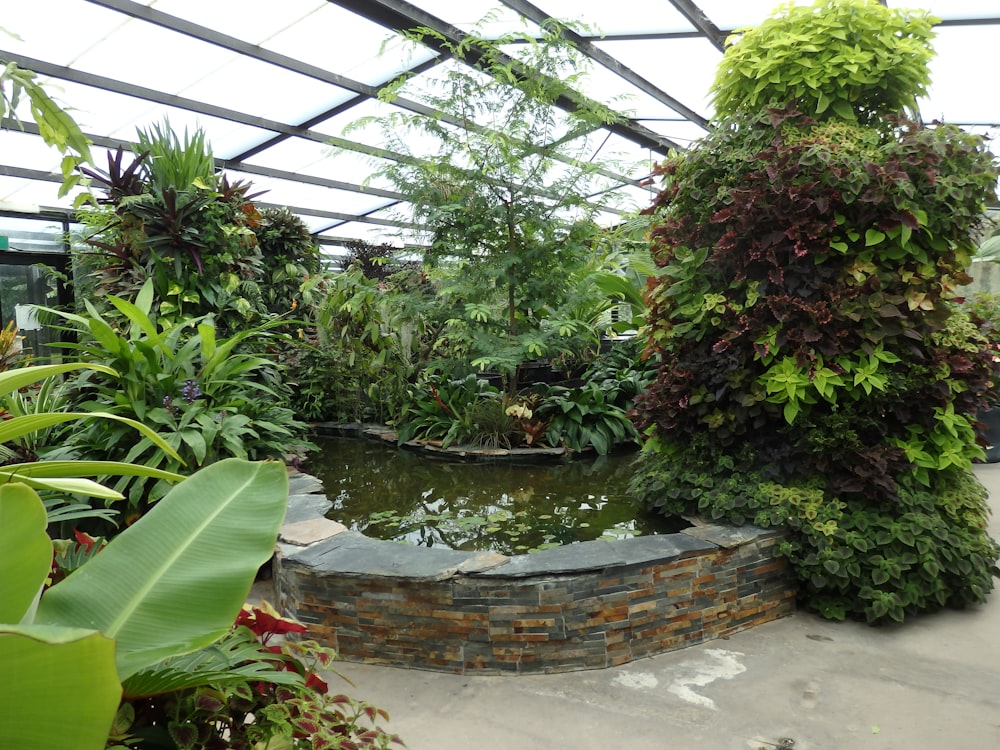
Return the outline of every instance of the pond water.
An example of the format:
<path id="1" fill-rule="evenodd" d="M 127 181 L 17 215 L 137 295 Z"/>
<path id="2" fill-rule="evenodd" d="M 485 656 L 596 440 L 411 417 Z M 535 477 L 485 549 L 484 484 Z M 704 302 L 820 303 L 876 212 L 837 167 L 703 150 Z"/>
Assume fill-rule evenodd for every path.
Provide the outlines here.
<path id="1" fill-rule="evenodd" d="M 305 470 L 320 479 L 333 506 L 326 516 L 374 538 L 464 550 L 491 550 L 510 555 L 592 539 L 619 539 L 639 535 L 674 532 L 688 524 L 638 513 L 631 506 L 627 492 L 634 452 L 554 463 L 515 465 L 502 462 L 449 462 L 373 440 L 345 437 L 322 437 L 315 440 L 321 450 L 310 458 Z"/>

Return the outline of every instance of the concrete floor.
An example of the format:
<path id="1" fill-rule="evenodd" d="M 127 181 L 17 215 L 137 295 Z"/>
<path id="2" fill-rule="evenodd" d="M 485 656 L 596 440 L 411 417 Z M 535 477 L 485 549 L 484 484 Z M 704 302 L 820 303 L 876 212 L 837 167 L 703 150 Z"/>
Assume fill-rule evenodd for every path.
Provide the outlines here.
<path id="1" fill-rule="evenodd" d="M 731 637 L 610 669 L 554 675 L 507 677 L 469 677 L 339 662 L 336 669 L 355 686 L 332 679 L 331 688 L 374 703 L 392 715 L 387 728 L 399 735 L 411 750 L 585 750 L 622 747 L 631 750 L 758 750 L 763 748 L 917 750 L 985 750 L 1000 747 L 1000 592 L 984 606 L 917 617 L 900 626 L 873 628 L 857 623 L 833 623 L 803 612 Z M 995 513 L 990 531 L 1000 539 L 1000 463 L 976 467 L 976 473 L 990 490 Z"/>

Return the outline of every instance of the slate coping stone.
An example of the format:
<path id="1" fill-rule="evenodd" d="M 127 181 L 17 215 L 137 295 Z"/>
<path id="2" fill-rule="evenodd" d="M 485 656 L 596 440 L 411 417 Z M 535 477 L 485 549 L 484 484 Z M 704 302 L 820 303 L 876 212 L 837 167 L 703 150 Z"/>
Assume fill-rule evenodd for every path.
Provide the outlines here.
<path id="1" fill-rule="evenodd" d="M 760 537 L 775 533 L 774 530 L 765 529 L 751 525 L 745 525 L 737 527 L 724 526 L 713 524 L 696 526 L 683 530 L 679 533 L 713 543 L 725 549 L 731 549 L 751 542 Z"/>
<path id="2" fill-rule="evenodd" d="M 323 483 L 317 478 L 311 475 L 296 471 L 288 476 L 289 486 L 289 495 L 319 494 L 324 492 Z"/>
<path id="3" fill-rule="evenodd" d="M 348 531 L 347 527 L 340 523 L 321 516 L 292 523 L 286 523 L 282 525 L 279 535 L 279 541 L 299 546 L 307 546 Z"/>
<path id="4" fill-rule="evenodd" d="M 706 540 L 682 533 L 642 536 L 610 542 L 615 551 L 623 557 L 625 565 L 643 565 L 673 560 L 690 554 L 711 551 L 720 546 L 712 540 Z"/>
<path id="5" fill-rule="evenodd" d="M 476 577 L 524 577 L 598 570 L 625 564 L 625 555 L 608 542 L 601 540 L 595 540 L 542 550 L 533 553 L 514 556 L 504 565 L 476 574 Z"/>
<path id="6" fill-rule="evenodd" d="M 349 531 L 319 542 L 295 552 L 286 558 L 285 563 L 289 565 L 299 565 L 311 568 L 317 573 L 330 575 L 391 577 L 430 581 L 444 580 L 455 575 L 476 554 L 457 550 L 429 548 L 368 538 L 359 532 Z"/>
<path id="7" fill-rule="evenodd" d="M 326 513 L 334 504 L 322 494 L 290 494 L 284 520 L 285 525 L 313 519 L 319 517 L 324 517 Z"/>

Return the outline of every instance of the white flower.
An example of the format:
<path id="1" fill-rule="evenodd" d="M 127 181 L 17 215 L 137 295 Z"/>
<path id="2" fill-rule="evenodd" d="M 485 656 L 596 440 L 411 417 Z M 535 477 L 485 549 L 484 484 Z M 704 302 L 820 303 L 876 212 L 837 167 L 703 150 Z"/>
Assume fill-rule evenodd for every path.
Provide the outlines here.
<path id="1" fill-rule="evenodd" d="M 531 409 L 523 405 L 510 405 L 505 411 L 506 415 L 521 419 L 529 419 L 532 417 L 532 413 Z"/>

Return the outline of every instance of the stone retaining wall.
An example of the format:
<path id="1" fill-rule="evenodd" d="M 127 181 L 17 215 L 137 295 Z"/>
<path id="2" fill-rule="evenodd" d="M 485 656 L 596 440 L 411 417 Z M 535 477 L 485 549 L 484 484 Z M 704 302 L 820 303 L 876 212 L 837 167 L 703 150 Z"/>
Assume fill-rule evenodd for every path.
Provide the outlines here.
<path id="1" fill-rule="evenodd" d="M 418 547 L 367 538 L 321 516 L 328 505 L 308 476 L 293 477 L 293 493 L 272 569 L 279 609 L 308 625 L 310 636 L 336 649 L 343 660 L 475 674 L 551 672 L 607 667 L 730 634 L 793 612 L 795 587 L 786 564 L 775 554 L 780 534 L 751 527 L 697 526 L 679 533 L 608 542 L 592 541 L 515 556 Z"/>

